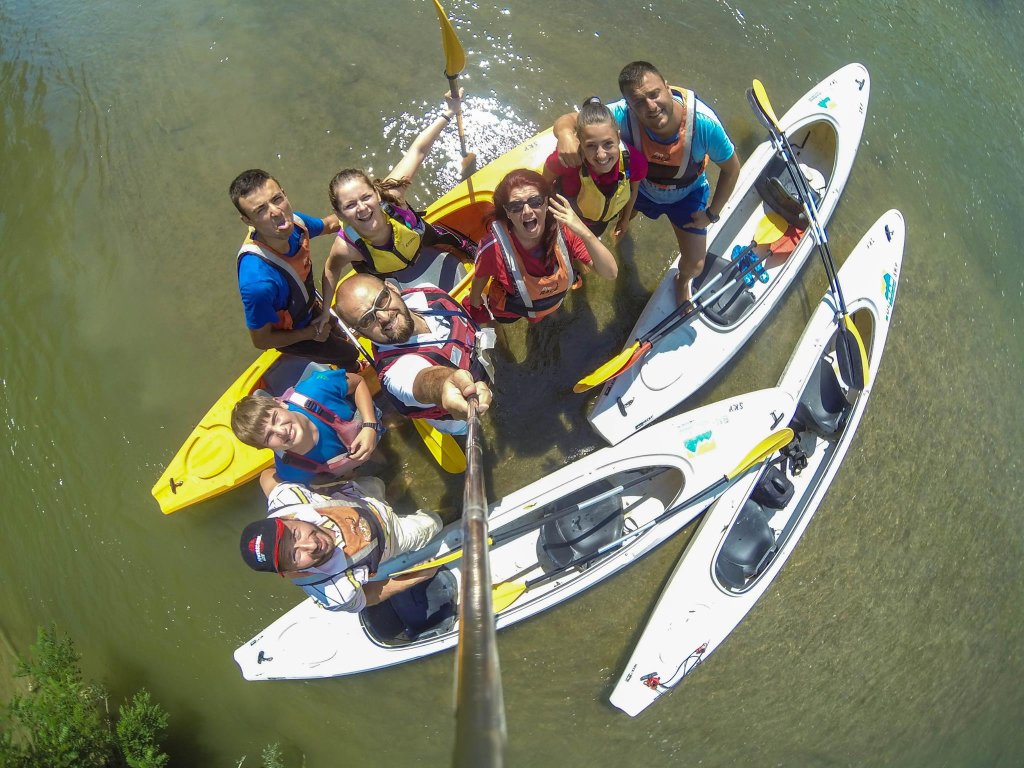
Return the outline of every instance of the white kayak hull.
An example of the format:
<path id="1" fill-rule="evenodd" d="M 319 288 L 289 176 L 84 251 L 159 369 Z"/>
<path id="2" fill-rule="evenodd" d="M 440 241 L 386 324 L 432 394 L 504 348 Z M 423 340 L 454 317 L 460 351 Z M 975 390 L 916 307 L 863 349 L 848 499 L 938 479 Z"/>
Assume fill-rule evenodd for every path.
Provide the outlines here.
<path id="1" fill-rule="evenodd" d="M 711 405 L 668 420 L 615 447 L 604 448 L 554 472 L 490 505 L 489 528 L 495 542 L 489 554 L 493 583 L 518 583 L 554 572 L 565 552 L 549 536 L 548 525 L 521 532 L 515 530 L 539 519 L 549 520 L 558 500 L 568 505 L 612 487 L 612 498 L 601 504 L 613 504 L 621 524 L 618 535 L 649 526 L 618 547 L 580 567 L 573 567 L 529 588 L 495 617 L 498 629 L 531 617 L 591 587 L 655 548 L 701 513 L 726 487 L 723 477 L 735 469 L 761 440 L 774 433 L 780 414 L 789 414 L 795 406 L 791 395 L 775 387 Z M 458 643 L 456 618 L 442 631 L 426 633 L 415 639 L 382 637 L 373 610 L 357 614 L 323 610 L 308 598 L 235 651 L 234 657 L 246 679 L 296 679 L 347 675 L 399 664 L 452 648 Z M 449 525 L 423 550 L 405 555 L 382 565 L 378 578 L 429 558 L 443 556 L 461 545 L 461 521 Z M 627 490 L 615 491 L 627 479 L 645 476 L 652 467 L 665 470 Z M 447 567 L 456 585 L 461 576 L 458 559 Z M 680 509 L 673 515 L 663 514 L 674 506 Z M 575 524 L 575 516 L 561 517 Z"/>
<path id="2" fill-rule="evenodd" d="M 871 227 L 839 272 L 845 302 L 867 345 L 870 376 L 863 390 L 847 394 L 838 431 L 827 438 L 805 432 L 814 449 L 808 451 L 807 467 L 797 475 L 786 472 L 794 487 L 793 496 L 778 510 L 758 506 L 749 499 L 762 472 L 749 474 L 731 486 L 707 512 L 662 593 L 610 699 L 613 705 L 634 717 L 676 685 L 719 646 L 759 600 L 787 560 L 821 502 L 848 449 L 866 407 L 885 346 L 901 268 L 905 239 L 905 223 L 899 211 L 889 210 Z M 799 400 L 818 382 L 813 376 L 833 340 L 835 303 L 827 293 L 812 317 L 778 385 Z M 742 515 L 751 515 L 751 509 L 768 521 L 765 531 L 775 542 L 748 575 L 731 572 L 732 562 L 723 563 L 728 538 Z"/>
<path id="3" fill-rule="evenodd" d="M 708 381 L 739 351 L 779 302 L 814 252 L 811 235 L 807 231 L 788 258 L 770 257 L 764 264 L 770 282 L 755 281 L 748 288 L 741 283 L 715 305 L 722 311 L 717 317 L 703 311 L 659 340 L 638 364 L 604 385 L 588 417 L 595 430 L 610 444 L 618 443 L 685 400 Z M 800 163 L 820 174 L 824 190 L 818 206 L 823 227 L 835 210 L 848 179 L 861 140 L 870 90 L 869 74 L 861 64 L 849 64 L 813 88 L 782 117 L 779 123 L 790 137 Z M 760 178 L 773 175 L 786 178 L 771 143 L 760 144 L 742 167 L 736 188 L 723 210 L 720 222 L 709 229 L 705 281 L 728 265 L 734 246 L 748 246 L 769 209 L 756 185 Z M 660 283 L 631 331 L 627 346 L 647 332 L 677 307 L 674 286 L 679 264 L 678 256 Z"/>

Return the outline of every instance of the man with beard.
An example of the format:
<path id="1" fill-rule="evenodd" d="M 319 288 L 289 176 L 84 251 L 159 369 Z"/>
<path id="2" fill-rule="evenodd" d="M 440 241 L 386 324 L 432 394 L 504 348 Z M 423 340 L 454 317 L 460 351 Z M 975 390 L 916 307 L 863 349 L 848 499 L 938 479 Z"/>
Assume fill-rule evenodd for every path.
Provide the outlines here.
<path id="1" fill-rule="evenodd" d="M 640 149 L 648 161 L 648 175 L 641 181 L 634 209 L 652 220 L 666 214 L 672 226 L 681 255 L 676 282 L 677 299 L 681 304 L 691 297 L 690 281 L 703 271 L 707 245 L 707 227 L 719 220 L 721 212 L 737 183 L 741 165 L 733 144 L 716 114 L 690 90 L 669 85 L 653 65 L 642 60 L 626 64 L 620 73 L 618 83 L 623 99 L 608 106 L 618 124 L 622 140 Z M 559 117 L 554 124 L 559 160 L 566 167 L 578 167 L 581 162 L 575 112 Z M 712 197 L 704 170 L 709 158 L 721 171 Z"/>
<path id="2" fill-rule="evenodd" d="M 384 499 L 384 484 L 378 477 L 362 477 L 338 488 L 328 497 L 293 483 L 280 483 L 269 490 L 268 504 L 269 518 L 248 524 L 242 532 L 240 547 L 243 560 L 255 571 L 274 572 L 290 579 L 325 609 L 358 612 L 368 605 L 374 605 L 434 576 L 437 567 L 379 580 L 374 579 L 380 564 L 397 556 L 424 547 L 441 529 L 441 519 L 434 513 L 420 510 L 410 515 L 397 515 Z"/>
<path id="3" fill-rule="evenodd" d="M 341 283 L 337 290 L 335 309 L 345 322 L 374 343 L 374 362 L 384 390 L 399 412 L 413 418 L 427 419 L 437 430 L 461 435 L 467 429 L 468 397 L 477 396 L 479 414 L 487 410 L 492 397 L 478 354 L 477 325 L 454 298 L 434 286 L 420 286 L 400 291 L 372 274 L 358 274 Z"/>

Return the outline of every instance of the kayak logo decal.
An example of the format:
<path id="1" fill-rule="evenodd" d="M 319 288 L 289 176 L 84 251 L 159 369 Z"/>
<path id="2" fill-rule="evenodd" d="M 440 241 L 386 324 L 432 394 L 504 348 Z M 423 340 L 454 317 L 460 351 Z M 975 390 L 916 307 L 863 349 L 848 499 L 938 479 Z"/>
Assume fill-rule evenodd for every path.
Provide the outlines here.
<path id="1" fill-rule="evenodd" d="M 709 430 L 684 441 L 684 446 L 691 457 L 703 454 L 715 449 L 717 444 L 713 437 L 713 432 Z"/>
<path id="2" fill-rule="evenodd" d="M 832 101 L 830 96 L 827 96 L 816 103 L 820 108 L 831 109 L 835 107 L 835 103 Z"/>
<path id="3" fill-rule="evenodd" d="M 896 282 L 894 278 L 890 273 L 883 274 L 883 287 L 884 297 L 887 303 L 886 320 L 889 319 L 894 302 L 895 296 Z"/>
<path id="4" fill-rule="evenodd" d="M 640 682 L 647 687 L 657 692 L 664 692 L 672 688 L 684 677 L 692 671 L 700 664 L 707 649 L 709 643 L 706 641 L 697 648 L 685 659 L 668 680 L 663 682 L 657 671 L 649 673 L 640 677 Z"/>

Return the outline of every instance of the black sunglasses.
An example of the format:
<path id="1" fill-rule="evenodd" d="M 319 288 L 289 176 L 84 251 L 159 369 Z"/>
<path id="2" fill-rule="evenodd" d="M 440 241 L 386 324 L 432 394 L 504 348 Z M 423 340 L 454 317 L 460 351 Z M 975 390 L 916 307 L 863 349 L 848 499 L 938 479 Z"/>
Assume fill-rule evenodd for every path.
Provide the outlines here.
<path id="1" fill-rule="evenodd" d="M 521 213 L 527 205 L 532 209 L 536 210 L 546 203 L 546 198 L 542 195 L 538 194 L 531 197 L 524 201 L 513 201 L 503 207 L 509 215 Z"/>

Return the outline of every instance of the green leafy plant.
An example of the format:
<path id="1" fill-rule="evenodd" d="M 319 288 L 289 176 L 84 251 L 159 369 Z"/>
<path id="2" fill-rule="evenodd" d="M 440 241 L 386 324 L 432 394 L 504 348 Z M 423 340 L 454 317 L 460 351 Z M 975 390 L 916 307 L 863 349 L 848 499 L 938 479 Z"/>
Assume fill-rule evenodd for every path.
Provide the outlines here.
<path id="1" fill-rule="evenodd" d="M 112 722 L 109 713 L 109 695 L 101 685 L 84 680 L 79 665 L 80 658 L 70 639 L 58 637 L 55 628 L 41 629 L 27 659 L 19 661 L 16 677 L 27 679 L 27 693 L 17 694 L 11 700 L 0 734 L 0 768 L 161 768 L 167 765 L 169 758 L 159 747 L 168 723 L 168 716 L 146 691 L 137 692 L 128 703 L 119 707 L 117 722 Z"/>

